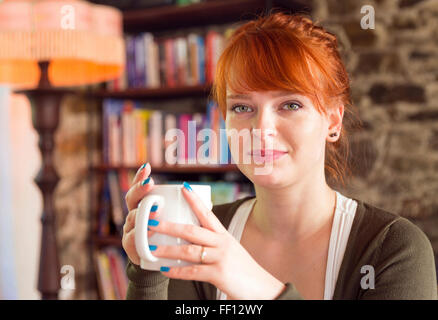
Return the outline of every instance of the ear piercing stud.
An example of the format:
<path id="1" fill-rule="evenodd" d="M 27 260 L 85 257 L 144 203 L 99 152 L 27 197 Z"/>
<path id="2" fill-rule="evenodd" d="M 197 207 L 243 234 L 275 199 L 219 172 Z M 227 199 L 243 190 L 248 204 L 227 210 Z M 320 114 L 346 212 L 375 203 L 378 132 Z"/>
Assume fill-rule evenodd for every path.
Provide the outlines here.
<path id="1" fill-rule="evenodd" d="M 338 135 L 337 134 L 339 133 L 335 132 L 331 134 L 330 133 L 330 137 L 334 137 Z"/>

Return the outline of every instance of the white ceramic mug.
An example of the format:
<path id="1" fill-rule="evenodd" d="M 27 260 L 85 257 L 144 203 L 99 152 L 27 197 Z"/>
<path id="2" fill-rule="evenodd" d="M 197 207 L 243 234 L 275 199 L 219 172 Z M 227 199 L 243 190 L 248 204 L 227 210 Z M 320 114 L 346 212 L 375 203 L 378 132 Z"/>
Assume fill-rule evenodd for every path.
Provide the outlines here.
<path id="1" fill-rule="evenodd" d="M 157 205 L 160 212 L 158 219 L 161 221 L 170 221 L 176 223 L 199 225 L 199 221 L 181 191 L 183 184 L 169 184 L 167 185 L 155 185 L 149 193 L 140 201 L 136 215 L 135 228 L 135 239 L 136 249 L 140 259 L 140 267 L 143 269 L 159 271 L 161 266 L 184 266 L 194 264 L 186 261 L 160 258 L 155 257 L 150 250 L 149 245 L 182 245 L 190 243 L 183 239 L 170 236 L 156 232 L 149 239 L 147 232 L 149 217 L 152 206 Z M 211 201 L 211 187 L 208 185 L 190 185 L 192 189 L 201 199 L 207 208 L 212 209 L 213 205 Z"/>

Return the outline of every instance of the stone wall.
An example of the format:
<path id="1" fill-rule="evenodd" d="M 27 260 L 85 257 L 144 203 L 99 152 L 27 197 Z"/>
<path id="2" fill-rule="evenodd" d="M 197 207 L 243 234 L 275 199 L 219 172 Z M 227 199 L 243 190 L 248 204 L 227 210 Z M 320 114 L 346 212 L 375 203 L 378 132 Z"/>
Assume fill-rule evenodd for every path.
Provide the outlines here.
<path id="1" fill-rule="evenodd" d="M 352 166 L 354 177 L 350 186 L 342 190 L 347 194 L 408 218 L 422 228 L 431 241 L 436 255 L 438 251 L 438 199 L 436 195 L 438 188 L 438 31 L 438 2 L 431 0 L 381 0 L 369 1 L 345 0 L 340 2 L 335 0 L 323 1 L 314 0 L 312 17 L 328 30 L 336 34 L 340 43 L 342 55 L 350 76 L 353 102 L 364 122 L 364 130 L 351 138 L 351 151 L 358 162 Z M 375 13 L 375 29 L 362 29 L 360 22 L 365 13 L 360 13 L 363 5 L 372 5 Z"/>
<path id="2" fill-rule="evenodd" d="M 359 198 L 372 204 L 409 218 L 423 229 L 430 239 L 437 254 L 438 252 L 438 199 L 435 195 L 438 189 L 438 3 L 433 0 L 380 0 L 370 1 L 342 0 L 318 1 L 314 0 L 313 18 L 338 36 L 346 66 L 351 78 L 353 101 L 364 123 L 364 130 L 352 137 L 352 152 L 360 162 L 353 164 L 354 177 L 350 186 L 342 191 L 350 196 Z M 89 256 L 88 238 L 90 216 L 87 171 L 90 155 L 87 149 L 87 130 L 90 113 L 87 109 L 89 102 L 77 96 L 70 96 L 63 102 L 59 129 L 56 136 L 57 147 L 55 161 L 61 180 L 56 191 L 56 201 L 60 265 L 71 265 L 75 268 L 76 288 L 73 292 L 63 292 L 63 297 L 71 299 L 96 299 L 94 271 Z M 375 10 L 375 29 L 362 30 L 360 26 L 362 5 L 372 5 Z M 95 160 L 98 154 L 91 154 Z"/>

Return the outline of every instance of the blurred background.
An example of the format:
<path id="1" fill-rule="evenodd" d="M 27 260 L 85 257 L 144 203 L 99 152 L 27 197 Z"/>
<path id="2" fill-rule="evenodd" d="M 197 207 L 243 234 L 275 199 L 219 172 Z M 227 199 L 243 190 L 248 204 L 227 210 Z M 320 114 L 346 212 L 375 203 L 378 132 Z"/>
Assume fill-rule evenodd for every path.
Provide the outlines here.
<path id="1" fill-rule="evenodd" d="M 224 125 L 216 106 L 208 99 L 214 67 L 227 38 L 236 27 L 259 14 L 275 8 L 287 12 L 303 12 L 338 37 L 341 53 L 351 78 L 352 99 L 365 127 L 351 137 L 353 179 L 347 188 L 336 188 L 348 197 L 354 197 L 407 218 L 420 227 L 429 238 L 438 258 L 438 52 L 438 2 L 433 0 L 346 0 L 280 1 L 244 0 L 178 1 L 174 0 L 122 1 L 57 1 L 68 7 L 41 6 L 41 16 L 27 15 L 31 21 L 26 32 L 33 32 L 50 8 L 54 11 L 53 19 L 66 19 L 60 27 L 44 26 L 45 31 L 55 29 L 58 35 L 70 29 L 63 43 L 58 36 L 45 37 L 38 45 L 48 47 L 52 41 L 52 51 L 32 58 L 38 68 L 22 69 L 24 59 L 15 58 L 27 49 L 18 49 L 23 27 L 12 23 L 16 16 L 27 12 L 25 7 L 3 6 L 10 1 L 0 1 L 0 18 L 11 23 L 0 24 L 0 81 L 0 211 L 0 299 L 123 299 L 126 291 L 125 258 L 120 242 L 122 225 L 127 212 L 123 199 L 137 168 L 146 161 L 151 162 L 153 177 L 159 183 L 187 181 L 212 184 L 215 204 L 232 201 L 253 193 L 251 185 L 229 161 L 227 146 L 218 143 L 217 151 L 203 155 L 217 165 L 186 164 L 194 154 L 177 155 L 175 165 L 164 164 L 164 131 L 170 128 L 187 129 L 187 120 L 196 121 L 196 132 L 206 127 L 218 131 Z M 107 20 L 94 22 L 100 27 L 90 27 L 94 11 L 116 8 L 108 13 Z M 83 40 L 84 33 L 90 34 L 94 29 L 101 32 L 99 41 Z M 36 76 L 20 87 L 17 74 Z M 65 48 L 75 53 L 70 61 L 61 54 Z M 50 61 L 48 73 L 42 62 Z M 39 81 L 45 73 L 50 82 Z M 73 67 L 74 59 L 82 62 Z M 65 79 L 73 75 L 71 83 Z"/>

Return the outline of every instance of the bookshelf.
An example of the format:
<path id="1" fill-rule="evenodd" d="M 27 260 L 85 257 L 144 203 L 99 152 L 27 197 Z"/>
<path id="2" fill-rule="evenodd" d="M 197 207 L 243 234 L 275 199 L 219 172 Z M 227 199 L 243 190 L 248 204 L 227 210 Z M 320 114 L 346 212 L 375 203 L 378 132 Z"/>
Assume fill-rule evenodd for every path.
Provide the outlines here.
<path id="1" fill-rule="evenodd" d="M 108 98 L 127 99 L 144 100 L 149 99 L 160 100 L 173 98 L 196 97 L 206 97 L 211 89 L 211 85 L 198 85 L 194 86 L 181 86 L 169 88 L 127 88 L 126 90 L 116 91 L 112 91 L 104 89 L 100 89 L 89 93 L 90 96 L 96 98 Z"/>
<path id="2" fill-rule="evenodd" d="M 121 261 L 117 257 L 117 250 L 123 254 L 121 243 L 122 235 L 120 229 L 128 209 L 123 209 L 125 193 L 129 188 L 133 176 L 141 164 L 127 164 L 123 161 L 111 163 L 104 155 L 98 164 L 90 160 L 89 175 L 93 185 L 90 192 L 91 224 L 90 246 L 96 277 L 99 299 L 120 299 L 126 286 L 126 276 L 120 274 Z M 124 11 L 124 30 L 126 34 L 141 34 L 145 32 L 162 36 L 163 32 L 179 34 L 185 29 L 196 27 L 204 31 L 212 25 L 225 25 L 248 20 L 272 8 L 289 12 L 310 12 L 310 8 L 302 1 L 247 0 L 215 1 L 211 0 L 182 7 L 166 6 Z M 97 102 L 102 130 L 105 131 L 105 102 L 110 99 L 120 101 L 139 101 L 143 103 L 153 102 L 157 105 L 172 99 L 179 101 L 186 99 L 196 99 L 206 101 L 210 93 L 211 85 L 207 76 L 204 82 L 191 85 L 181 85 L 165 86 L 161 81 L 159 87 L 139 86 L 127 86 L 115 89 L 107 85 L 86 93 L 87 97 Z M 233 194 L 249 192 L 250 183 L 234 164 L 208 165 L 164 165 L 152 165 L 152 176 L 157 183 L 180 181 L 207 183 L 212 185 L 212 193 L 222 194 L 226 190 L 232 190 Z M 104 141 L 97 143 L 103 150 L 109 150 L 108 143 Z M 173 107 L 172 112 L 180 112 L 180 106 L 177 102 Z M 119 291 L 111 286 L 111 280 L 113 285 L 123 287 Z M 106 137 L 103 131 L 99 138 Z M 95 142 L 90 142 L 90 146 L 96 146 Z M 199 108 L 190 112 L 200 112 Z M 117 216 L 114 209 L 118 208 Z M 113 196 L 117 193 L 119 199 Z"/>

